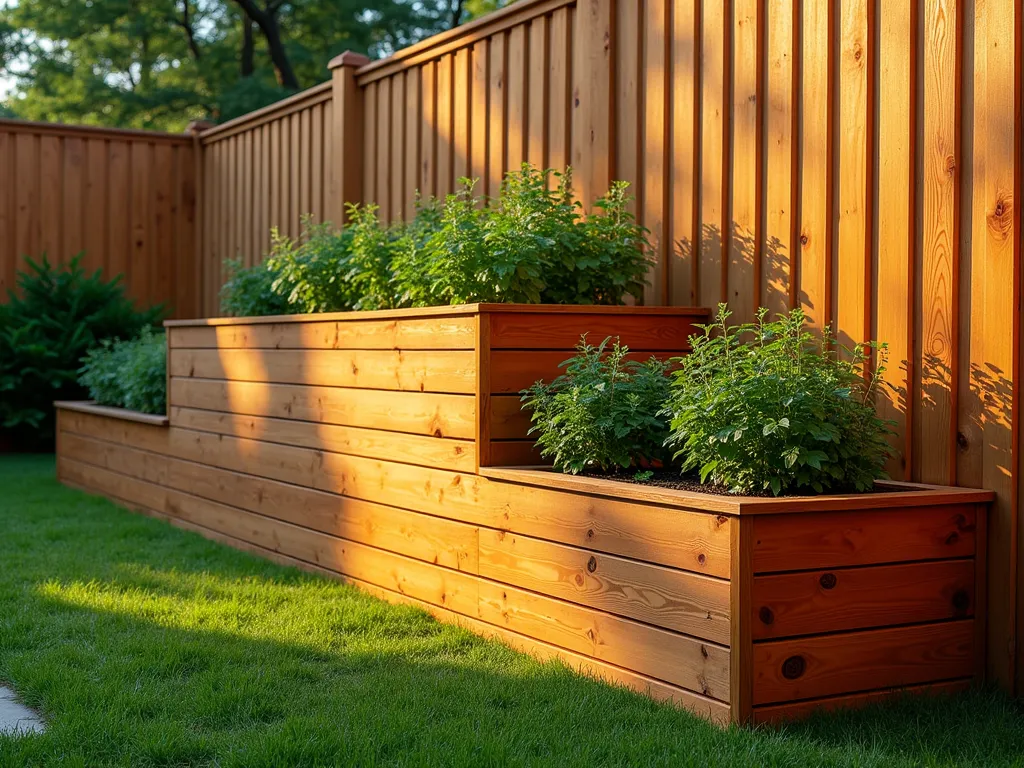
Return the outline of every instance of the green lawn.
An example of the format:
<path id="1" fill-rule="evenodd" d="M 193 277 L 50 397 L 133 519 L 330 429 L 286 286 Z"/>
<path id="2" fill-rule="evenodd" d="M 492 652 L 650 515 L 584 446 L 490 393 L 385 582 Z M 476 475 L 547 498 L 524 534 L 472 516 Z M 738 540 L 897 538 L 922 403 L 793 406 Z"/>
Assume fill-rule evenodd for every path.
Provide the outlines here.
<path id="1" fill-rule="evenodd" d="M 1024 719 L 1014 703 L 992 691 L 936 701 L 906 700 L 868 711 L 818 719 L 782 730 L 720 730 L 668 706 L 580 677 L 561 665 L 540 663 L 407 608 L 390 606 L 346 586 L 268 563 L 56 484 L 51 457 L 0 457 L 0 677 L 46 717 L 50 730 L 42 736 L 0 737 L 0 765 L 124 766 L 175 765 L 258 766 L 357 765 L 520 765 L 832 765 L 1024 765 Z"/>

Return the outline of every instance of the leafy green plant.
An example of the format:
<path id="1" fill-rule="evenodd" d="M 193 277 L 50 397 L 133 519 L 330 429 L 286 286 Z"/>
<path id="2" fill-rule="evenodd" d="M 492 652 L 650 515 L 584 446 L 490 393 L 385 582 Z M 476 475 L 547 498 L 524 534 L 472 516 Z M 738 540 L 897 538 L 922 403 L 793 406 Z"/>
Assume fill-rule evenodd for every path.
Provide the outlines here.
<path id="1" fill-rule="evenodd" d="M 138 338 L 126 340 L 108 340 L 88 352 L 79 371 L 79 383 L 88 389 L 91 398 L 104 405 L 117 406 L 146 413 L 161 414 L 166 412 L 166 341 L 164 332 L 157 333 L 147 326 Z"/>
<path id="2" fill-rule="evenodd" d="M 530 434 L 537 434 L 542 456 L 552 458 L 556 469 L 574 474 L 587 470 L 610 471 L 635 467 L 643 469 L 660 465 L 668 459 L 669 451 L 663 446 L 668 436 L 668 422 L 660 413 L 669 392 L 668 364 L 654 358 L 641 362 L 627 359 L 630 350 L 617 340 L 609 349 L 610 336 L 597 347 L 587 344 L 585 336 L 577 347 L 577 355 L 561 364 L 566 371 L 550 383 L 539 381 L 521 394 L 524 407 L 532 410 Z"/>
<path id="3" fill-rule="evenodd" d="M 288 314 L 292 310 L 286 297 L 276 291 L 274 286 L 278 276 L 272 265 L 266 261 L 246 268 L 240 259 L 226 259 L 224 263 L 228 278 L 221 288 L 220 293 L 221 311 L 226 315 L 242 317 Z"/>
<path id="4" fill-rule="evenodd" d="M 126 297 L 119 277 L 106 281 L 99 271 L 89 275 L 82 269 L 79 255 L 63 266 L 52 266 L 44 255 L 40 261 L 26 259 L 27 269 L 18 273 L 18 293 L 10 292 L 7 303 L 0 306 L 0 428 L 9 432 L 16 445 L 28 449 L 47 448 L 53 441 L 53 400 L 81 398 L 85 393 L 76 378 L 80 362 L 87 351 L 106 339 L 135 337 L 144 328 L 159 323 L 165 313 L 162 305 L 140 310 Z"/>
<path id="5" fill-rule="evenodd" d="M 422 263 L 430 278 L 429 302 L 439 304 L 481 302 L 580 304 L 622 304 L 627 294 L 642 299 L 646 274 L 652 262 L 644 228 L 638 225 L 628 211 L 628 183 L 616 182 L 606 195 L 596 202 L 590 215 L 584 219 L 579 203 L 573 199 L 571 172 L 540 171 L 527 164 L 505 176 L 498 200 L 489 201 L 473 195 L 474 182 L 463 178 L 461 189 L 444 201 L 439 228 L 425 244 Z"/>
<path id="6" fill-rule="evenodd" d="M 303 233 L 298 241 L 283 237 L 275 230 L 273 236 L 271 252 L 266 262 L 268 270 L 273 274 L 272 291 L 284 301 L 287 311 L 295 313 L 312 313 L 350 310 L 359 299 L 358 289 L 348 277 L 353 232 L 349 229 L 336 231 L 330 223 L 315 224 L 309 215 L 303 218 Z"/>
<path id="7" fill-rule="evenodd" d="M 861 344 L 849 350 L 838 349 L 827 328 L 819 339 L 807 329 L 805 315 L 799 308 L 768 322 L 766 309 L 759 310 L 756 323 L 729 327 L 730 311 L 720 304 L 716 323 L 701 327 L 703 333 L 691 337 L 692 353 L 676 361 L 679 367 L 673 375 L 672 394 L 663 414 L 671 419 L 671 445 L 684 470 L 698 470 L 702 480 L 724 485 L 736 492 L 813 492 L 869 490 L 875 479 L 885 477 L 884 466 L 892 451 L 887 441 L 892 426 L 875 414 L 872 401 L 885 369 L 885 345 Z M 871 350 L 879 350 L 879 364 L 872 370 L 866 369 Z"/>

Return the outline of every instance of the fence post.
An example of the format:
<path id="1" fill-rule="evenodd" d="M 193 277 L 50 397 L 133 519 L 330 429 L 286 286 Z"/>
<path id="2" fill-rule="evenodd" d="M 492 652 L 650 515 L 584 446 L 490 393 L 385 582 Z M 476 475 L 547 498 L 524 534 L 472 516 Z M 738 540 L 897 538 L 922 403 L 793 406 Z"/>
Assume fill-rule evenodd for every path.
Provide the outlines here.
<path id="1" fill-rule="evenodd" d="M 363 107 L 362 90 L 355 80 L 356 70 L 370 61 L 367 57 L 351 51 L 347 51 L 333 58 L 328 66 L 332 73 L 332 166 L 330 170 L 329 199 L 326 206 L 329 220 L 339 226 L 345 222 L 345 202 L 361 202 L 363 159 Z"/>

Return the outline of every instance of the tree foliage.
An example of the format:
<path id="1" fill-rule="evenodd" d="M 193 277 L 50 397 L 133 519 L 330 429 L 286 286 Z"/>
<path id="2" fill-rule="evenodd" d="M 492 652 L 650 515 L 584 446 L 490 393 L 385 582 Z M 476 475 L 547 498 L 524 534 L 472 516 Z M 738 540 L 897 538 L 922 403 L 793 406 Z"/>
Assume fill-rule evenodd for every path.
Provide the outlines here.
<path id="1" fill-rule="evenodd" d="M 463 3 L 455 0 L 271 0 L 0 0 L 0 74 L 14 79 L 14 87 L 0 111 L 26 119 L 179 131 L 192 119 L 227 120 L 329 79 L 327 64 L 334 55 L 349 49 L 380 57 L 452 25 L 453 16 L 458 22 L 499 4 L 492 0 Z"/>

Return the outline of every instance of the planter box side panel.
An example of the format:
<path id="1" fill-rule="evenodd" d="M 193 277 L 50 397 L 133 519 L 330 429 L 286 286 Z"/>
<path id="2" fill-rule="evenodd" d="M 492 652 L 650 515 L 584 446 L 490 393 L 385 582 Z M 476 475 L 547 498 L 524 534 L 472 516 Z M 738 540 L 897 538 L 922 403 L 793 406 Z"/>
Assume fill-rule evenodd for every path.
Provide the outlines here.
<path id="1" fill-rule="evenodd" d="M 977 524 L 985 519 L 985 508 L 975 504 L 923 506 L 897 509 L 758 516 L 754 518 L 748 607 L 745 617 L 751 629 L 752 699 L 754 721 L 769 721 L 801 716 L 820 706 L 830 708 L 866 703 L 897 690 L 951 690 L 971 684 L 984 648 L 977 635 L 984 621 L 977 591 Z"/>
<path id="2" fill-rule="evenodd" d="M 391 599 L 421 604 L 439 615 L 543 657 L 557 657 L 576 668 L 678 703 L 722 723 L 729 718 L 729 524 L 713 514 L 685 514 L 643 505 L 492 481 L 470 474 L 387 459 L 371 458 L 266 439 L 200 430 L 175 424 L 162 429 L 73 411 L 61 411 L 61 480 L 237 547 L 356 583 Z"/>
<path id="3" fill-rule="evenodd" d="M 169 410 L 172 425 L 197 432 L 370 458 L 391 459 L 454 470 L 473 471 L 476 463 L 475 422 L 475 322 L 472 316 L 325 321 L 285 321 L 274 323 L 170 327 Z"/>
<path id="4" fill-rule="evenodd" d="M 648 314 L 602 313 L 600 308 L 574 307 L 572 311 L 501 313 L 488 314 L 489 329 L 486 358 L 480 362 L 489 368 L 490 413 L 486 423 L 487 433 L 480 438 L 489 441 L 488 458 L 484 466 L 525 466 L 545 463 L 527 433 L 530 426 L 529 414 L 521 410 L 520 392 L 539 380 L 551 381 L 562 372 L 560 364 L 574 355 L 576 346 L 585 333 L 590 344 L 599 345 L 606 337 L 617 338 L 631 350 L 630 359 L 645 360 L 652 356 L 665 360 L 685 354 L 689 349 L 689 336 L 697 331 L 695 323 L 705 321 L 704 313 L 682 310 L 677 314 Z"/>

